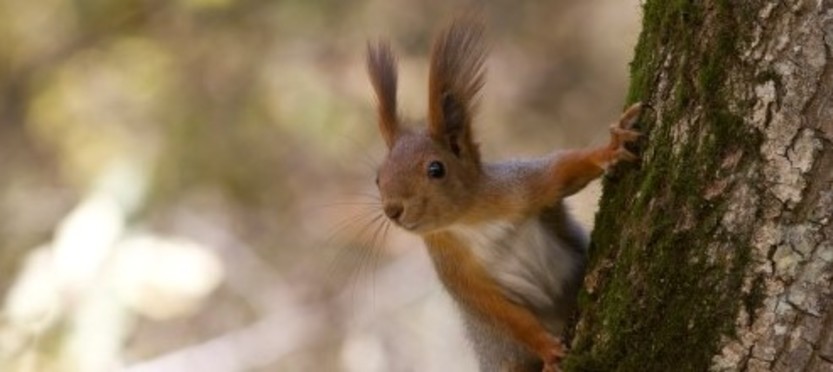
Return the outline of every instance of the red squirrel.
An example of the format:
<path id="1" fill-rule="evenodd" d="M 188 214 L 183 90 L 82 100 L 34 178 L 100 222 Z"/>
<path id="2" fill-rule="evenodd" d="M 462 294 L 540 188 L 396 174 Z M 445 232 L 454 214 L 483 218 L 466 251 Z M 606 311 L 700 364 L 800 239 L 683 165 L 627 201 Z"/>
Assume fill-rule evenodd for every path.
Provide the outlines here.
<path id="1" fill-rule="evenodd" d="M 482 371 L 557 371 L 559 361 L 567 353 L 560 339 L 568 320 L 575 308 L 577 295 L 583 280 L 589 238 L 568 213 L 562 200 L 579 191 L 617 162 L 638 159 L 623 146 L 640 136 L 632 128 L 643 106 L 638 103 L 628 108 L 611 128 L 610 142 L 604 146 L 562 151 L 536 159 L 489 163 L 482 162 L 472 128 L 478 94 L 484 83 L 485 49 L 482 42 L 483 26 L 480 21 L 456 20 L 435 41 L 430 59 L 428 113 L 424 130 L 406 128 L 397 110 L 397 60 L 386 42 L 368 46 L 367 67 L 377 100 L 379 130 L 388 149 L 387 157 L 378 170 L 377 183 L 385 215 L 396 225 L 423 238 L 439 278 L 458 305 Z"/>

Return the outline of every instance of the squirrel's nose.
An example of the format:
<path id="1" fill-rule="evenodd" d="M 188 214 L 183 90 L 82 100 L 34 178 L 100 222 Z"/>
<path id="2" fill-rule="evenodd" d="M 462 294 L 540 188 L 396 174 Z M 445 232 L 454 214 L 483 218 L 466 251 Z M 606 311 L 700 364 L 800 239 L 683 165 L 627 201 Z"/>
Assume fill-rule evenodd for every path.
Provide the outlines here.
<path id="1" fill-rule="evenodd" d="M 384 212 L 389 219 L 396 221 L 401 216 L 404 210 L 404 205 L 397 203 L 389 203 L 384 206 Z"/>

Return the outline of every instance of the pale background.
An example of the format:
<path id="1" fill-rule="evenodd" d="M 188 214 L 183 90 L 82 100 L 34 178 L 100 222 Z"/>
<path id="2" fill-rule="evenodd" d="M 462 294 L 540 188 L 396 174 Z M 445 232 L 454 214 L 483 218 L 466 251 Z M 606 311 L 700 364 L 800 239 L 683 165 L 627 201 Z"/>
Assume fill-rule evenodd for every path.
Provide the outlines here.
<path id="1" fill-rule="evenodd" d="M 427 51 L 438 28 L 474 4 L 487 20 L 491 54 L 476 131 L 486 160 L 541 155 L 554 149 L 604 143 L 607 126 L 623 108 L 628 64 L 639 28 L 638 0 L 518 2 L 425 1 L 107 0 L 0 0 L 0 323 L 0 371 L 472 371 L 476 369 L 451 302 L 439 286 L 420 241 L 394 229 L 375 235 L 369 220 L 379 212 L 367 204 L 374 193 L 374 169 L 386 151 L 376 132 L 372 95 L 363 66 L 366 41 L 389 38 L 400 56 L 400 94 L 403 114 L 417 119 L 425 112 Z M 583 223 L 590 225 L 598 196 L 597 184 L 569 201 Z"/>

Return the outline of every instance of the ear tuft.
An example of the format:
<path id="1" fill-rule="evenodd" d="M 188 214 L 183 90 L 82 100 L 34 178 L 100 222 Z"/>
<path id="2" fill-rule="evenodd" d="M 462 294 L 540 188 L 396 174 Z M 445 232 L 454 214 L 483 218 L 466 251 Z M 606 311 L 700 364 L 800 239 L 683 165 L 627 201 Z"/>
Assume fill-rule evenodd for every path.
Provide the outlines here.
<path id="1" fill-rule="evenodd" d="M 398 130 L 397 97 L 397 75 L 396 58 L 387 42 L 380 42 L 375 45 L 368 44 L 367 61 L 367 67 L 371 82 L 376 93 L 379 121 L 379 128 L 383 138 L 388 148 L 392 148 L 397 136 Z"/>
<path id="2" fill-rule="evenodd" d="M 478 94 L 484 83 L 484 75 L 485 49 L 482 42 L 484 28 L 482 22 L 476 19 L 458 19 L 442 32 L 435 42 L 431 57 L 429 84 L 429 134 L 436 140 L 444 144 L 459 157 L 468 158 L 479 164 L 479 155 L 473 137 L 471 125 L 475 113 Z"/>

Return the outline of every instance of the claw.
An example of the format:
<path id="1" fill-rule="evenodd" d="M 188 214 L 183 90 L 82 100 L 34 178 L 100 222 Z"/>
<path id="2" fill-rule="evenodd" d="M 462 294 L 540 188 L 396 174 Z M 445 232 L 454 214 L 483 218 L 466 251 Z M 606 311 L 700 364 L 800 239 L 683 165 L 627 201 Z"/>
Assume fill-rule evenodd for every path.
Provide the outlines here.
<path id="1" fill-rule="evenodd" d="M 619 140 L 623 142 L 629 142 L 633 141 L 637 139 L 641 136 L 641 133 L 633 130 L 619 128 L 617 127 L 611 129 L 611 133 Z"/>
<path id="2" fill-rule="evenodd" d="M 618 127 L 624 129 L 629 129 L 635 124 L 639 117 L 642 111 L 643 106 L 644 106 L 641 102 L 637 102 L 629 107 L 620 117 L 618 124 Z"/>
<path id="3" fill-rule="evenodd" d="M 616 155 L 617 159 L 627 161 L 636 161 L 640 158 L 639 157 L 623 147 L 624 148 L 621 148 L 616 151 Z"/>
<path id="4" fill-rule="evenodd" d="M 643 108 L 647 106 L 639 102 L 630 106 L 620 117 L 618 122 L 611 124 L 610 128 L 611 140 L 609 146 L 611 157 L 611 164 L 620 161 L 635 161 L 640 158 L 626 149 L 624 145 L 630 142 L 637 140 L 641 135 L 641 133 L 632 129 L 639 117 Z"/>
<path id="5" fill-rule="evenodd" d="M 560 372 L 559 362 L 566 356 L 566 347 L 563 343 L 561 339 L 555 338 L 557 339 L 553 339 L 554 344 L 543 358 L 544 364 L 542 372 Z"/>

